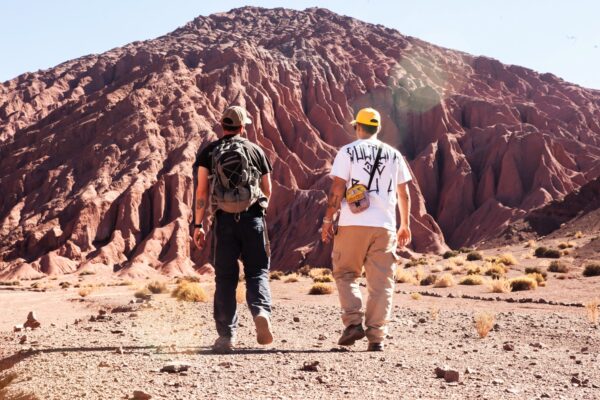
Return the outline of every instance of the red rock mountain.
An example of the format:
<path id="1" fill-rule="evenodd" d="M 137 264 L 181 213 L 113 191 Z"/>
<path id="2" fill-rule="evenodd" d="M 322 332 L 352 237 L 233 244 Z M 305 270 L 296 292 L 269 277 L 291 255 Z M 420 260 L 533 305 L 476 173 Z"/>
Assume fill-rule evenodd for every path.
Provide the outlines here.
<path id="1" fill-rule="evenodd" d="M 450 246 L 475 245 L 501 232 L 510 222 L 600 176 L 600 92 L 575 86 L 554 76 L 438 47 L 378 25 L 373 25 L 317 8 L 298 11 L 247 7 L 205 17 L 199 17 L 169 35 L 69 61 L 48 70 L 24 74 L 0 85 L 0 275 L 5 279 L 82 271 L 117 271 L 123 275 L 188 274 L 208 259 L 208 253 L 198 253 L 189 243 L 193 184 L 192 164 L 199 148 L 217 137 L 220 112 L 231 102 L 246 106 L 255 119 L 247 135 L 263 147 L 274 166 L 274 194 L 268 217 L 275 269 L 291 269 L 304 264 L 329 265 L 330 248 L 319 244 L 318 225 L 323 213 L 329 170 L 337 148 L 353 139 L 349 123 L 356 109 L 368 105 L 378 108 L 384 117 L 382 138 L 404 152 L 415 177 L 412 186 L 413 251 L 438 252 Z"/>

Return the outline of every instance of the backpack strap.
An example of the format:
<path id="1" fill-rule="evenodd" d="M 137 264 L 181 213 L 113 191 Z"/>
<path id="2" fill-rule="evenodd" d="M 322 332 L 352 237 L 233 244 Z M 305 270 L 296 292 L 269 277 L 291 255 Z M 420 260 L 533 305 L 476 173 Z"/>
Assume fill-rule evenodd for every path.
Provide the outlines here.
<path id="1" fill-rule="evenodd" d="M 377 171 L 382 152 L 383 144 L 381 141 L 378 146 L 378 150 L 376 156 L 370 175 L 369 182 L 367 186 L 367 190 L 370 190 L 371 185 L 376 171 Z"/>

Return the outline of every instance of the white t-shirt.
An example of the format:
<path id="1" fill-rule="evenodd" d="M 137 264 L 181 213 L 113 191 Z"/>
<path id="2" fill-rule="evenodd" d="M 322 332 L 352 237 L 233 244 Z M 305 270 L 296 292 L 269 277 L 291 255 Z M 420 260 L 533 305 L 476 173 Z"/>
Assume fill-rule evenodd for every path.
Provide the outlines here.
<path id="1" fill-rule="evenodd" d="M 411 180 L 410 172 L 404 158 L 399 151 L 384 143 L 378 167 L 373 179 L 369 193 L 370 199 L 370 204 L 369 208 L 357 214 L 352 213 L 345 199 L 342 202 L 339 226 L 360 226 L 383 227 L 389 230 L 396 230 L 397 186 Z M 336 157 L 333 164 L 331 175 L 346 180 L 346 188 L 359 183 L 368 186 L 369 178 L 375 159 L 380 141 L 376 139 L 359 139 L 341 148 Z"/>

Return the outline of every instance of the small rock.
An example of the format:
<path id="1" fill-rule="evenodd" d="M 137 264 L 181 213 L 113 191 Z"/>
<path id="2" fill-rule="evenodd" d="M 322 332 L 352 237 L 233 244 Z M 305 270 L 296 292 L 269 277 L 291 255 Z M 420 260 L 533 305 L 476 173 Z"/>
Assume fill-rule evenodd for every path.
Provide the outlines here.
<path id="1" fill-rule="evenodd" d="M 543 343 L 539 342 L 533 342 L 535 343 L 530 343 L 530 346 L 538 349 L 543 349 L 544 347 Z"/>
<path id="2" fill-rule="evenodd" d="M 105 361 L 101 361 L 98 365 L 98 367 L 102 368 L 106 368 L 111 366 Z"/>
<path id="3" fill-rule="evenodd" d="M 318 361 L 307 362 L 309 361 L 305 362 L 301 368 L 302 371 L 311 372 L 318 372 L 320 368 L 320 366 L 319 368 L 320 362 Z"/>
<path id="4" fill-rule="evenodd" d="M 449 383 L 454 382 L 458 382 L 459 380 L 459 372 L 456 370 L 446 370 L 444 374 L 444 380 Z"/>
<path id="5" fill-rule="evenodd" d="M 178 373 L 186 371 L 190 368 L 191 368 L 191 365 L 187 363 L 183 362 L 170 362 L 162 367 L 160 371 L 161 372 L 174 373 Z"/>
<path id="6" fill-rule="evenodd" d="M 504 384 L 504 380 L 497 378 L 496 378 L 492 380 L 492 384 L 497 385 L 499 385 Z"/>
<path id="7" fill-rule="evenodd" d="M 124 351 L 122 347 L 119 347 L 116 351 L 117 354 L 119 354 L 123 355 L 124 353 Z"/>
<path id="8" fill-rule="evenodd" d="M 27 328 L 35 329 L 40 327 L 41 323 L 37 320 L 35 313 L 36 312 L 30 311 L 27 316 L 27 319 L 25 323 L 24 322 L 24 327 Z"/>
<path id="9" fill-rule="evenodd" d="M 149 400 L 152 398 L 151 395 L 139 390 L 137 390 L 133 392 L 133 396 L 132 400 Z"/>
<path id="10" fill-rule="evenodd" d="M 28 336 L 25 335 L 21 336 L 21 337 L 19 341 L 19 345 L 20 343 L 21 345 L 25 343 L 26 343 L 27 339 L 27 337 Z"/>
<path id="11" fill-rule="evenodd" d="M 23 324 L 17 324 L 19 325 L 15 325 L 13 329 L 14 332 L 20 332 L 24 330 L 24 328 Z"/>
<path id="12" fill-rule="evenodd" d="M 475 374 L 476 372 L 476 370 L 472 368 L 468 367 L 467 367 L 465 371 L 465 374 Z"/>
<path id="13" fill-rule="evenodd" d="M 514 388 L 507 388 L 504 390 L 508 393 L 514 394 L 518 394 L 520 391 L 518 389 Z"/>
<path id="14" fill-rule="evenodd" d="M 296 316 L 294 317 L 293 318 L 293 322 L 297 323 L 300 322 L 300 318 Z"/>
<path id="15" fill-rule="evenodd" d="M 504 343 L 503 348 L 506 351 L 514 351 L 514 345 L 511 343 Z"/>
<path id="16" fill-rule="evenodd" d="M 449 367 L 445 366 L 441 367 L 436 367 L 435 371 L 436 377 L 437 378 L 443 378 L 445 374 L 445 371 L 449 369 Z"/>

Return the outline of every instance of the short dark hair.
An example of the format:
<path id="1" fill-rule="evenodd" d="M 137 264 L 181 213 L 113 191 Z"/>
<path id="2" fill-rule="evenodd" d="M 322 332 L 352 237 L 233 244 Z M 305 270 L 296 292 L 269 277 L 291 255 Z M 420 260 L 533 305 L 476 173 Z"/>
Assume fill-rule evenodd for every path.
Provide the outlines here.
<path id="1" fill-rule="evenodd" d="M 222 123 L 223 130 L 229 132 L 235 132 L 241 129 L 241 126 L 234 126 L 223 124 Z"/>
<path id="2" fill-rule="evenodd" d="M 361 126 L 366 133 L 370 135 L 373 135 L 377 133 L 379 129 L 379 126 L 375 126 L 363 124 L 361 123 L 357 123 L 357 125 Z"/>

